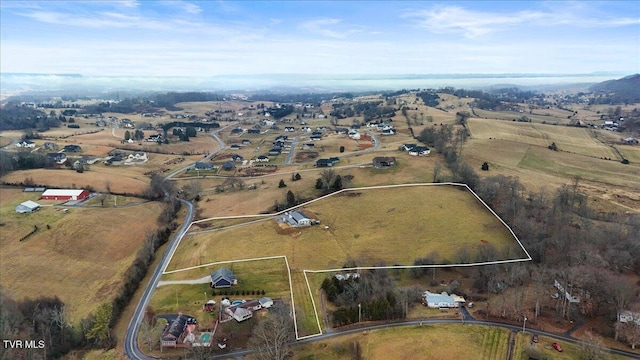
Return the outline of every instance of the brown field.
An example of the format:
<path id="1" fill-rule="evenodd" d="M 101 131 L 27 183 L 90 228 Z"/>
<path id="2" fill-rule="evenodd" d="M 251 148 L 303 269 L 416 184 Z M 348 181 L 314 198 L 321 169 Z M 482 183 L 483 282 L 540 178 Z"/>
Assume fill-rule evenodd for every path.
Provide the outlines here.
<path id="1" fill-rule="evenodd" d="M 0 188 L 2 228 L 0 260 L 0 283 L 15 298 L 46 296 L 57 296 L 68 305 L 70 319 L 74 323 L 86 316 L 101 303 L 112 298 L 121 282 L 124 271 L 130 265 L 148 230 L 155 227 L 160 208 L 159 203 L 150 203 L 124 208 L 97 209 L 93 208 L 71 208 L 67 214 L 63 214 L 60 207 L 44 206 L 40 211 L 30 214 L 17 214 L 14 210 L 15 205 L 28 199 L 38 201 L 38 193 L 24 193 L 20 190 Z M 40 230 L 22 242 L 18 240 L 37 225 Z"/>
<path id="2" fill-rule="evenodd" d="M 479 119 L 474 119 L 469 120 L 469 128 L 474 139 L 494 139 L 512 141 L 522 144 L 527 144 L 546 147 L 555 142 L 559 150 L 599 158 L 607 158 L 618 159 L 617 155 L 612 149 L 596 139 L 594 137 L 589 129 L 572 127 L 548 125 L 529 123 L 524 123 Z"/>
<path id="3" fill-rule="evenodd" d="M 199 265 L 201 257 L 219 260 L 236 260 L 255 257 L 287 255 L 292 269 L 323 269 L 342 266 L 347 258 L 358 259 L 365 265 L 384 260 L 389 264 L 403 264 L 410 265 L 417 256 L 436 250 L 442 259 L 451 259 L 458 248 L 450 246 L 451 242 L 467 244 L 473 253 L 481 244 L 481 240 L 488 241 L 500 249 L 507 245 L 513 245 L 513 239 L 509 232 L 465 190 L 450 186 L 420 186 L 415 187 L 368 190 L 357 191 L 358 196 L 337 195 L 306 206 L 304 210 L 331 228 L 327 231 L 323 226 L 304 228 L 296 236 L 278 235 L 276 221 L 269 220 L 245 226 L 185 237 L 167 270 L 173 270 Z M 237 239 L 234 243 L 246 249 L 241 253 L 235 251 L 236 246 L 230 247 L 210 246 L 230 238 Z M 466 227 L 452 226 L 457 229 L 453 232 L 450 224 L 458 218 L 464 218 Z M 242 241 L 258 242 L 263 246 L 257 247 L 240 245 Z M 374 212 L 361 213 L 364 208 L 379 210 Z M 310 258 L 306 254 L 317 254 Z M 405 239 L 414 239 L 407 243 Z"/>
<path id="4" fill-rule="evenodd" d="M 326 341 L 294 347 L 294 359 L 299 360 L 342 360 L 353 359 L 352 347 L 354 343 L 359 343 L 362 350 L 362 358 L 371 360 L 384 359 L 447 359 L 501 359 L 506 357 L 508 345 L 508 330 L 483 326 L 469 325 L 439 324 L 370 331 L 364 332 L 354 335 L 345 336 Z M 458 343 L 460 346 L 451 346 Z"/>

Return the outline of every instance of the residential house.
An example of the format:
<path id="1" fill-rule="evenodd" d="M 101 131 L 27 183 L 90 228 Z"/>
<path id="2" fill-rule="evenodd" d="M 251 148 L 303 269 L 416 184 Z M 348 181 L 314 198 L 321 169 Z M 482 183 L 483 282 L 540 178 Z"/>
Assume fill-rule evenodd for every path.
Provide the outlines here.
<path id="1" fill-rule="evenodd" d="M 465 303 L 465 299 L 461 297 L 454 294 L 449 295 L 445 291 L 439 294 L 426 291 L 422 295 L 423 300 L 423 304 L 431 308 L 455 308 Z"/>
<path id="2" fill-rule="evenodd" d="M 143 152 L 133 152 L 133 153 L 128 155 L 128 158 L 129 160 L 144 161 L 148 160 L 147 154 Z"/>
<path id="3" fill-rule="evenodd" d="M 286 126 L 284 129 L 285 132 L 295 132 L 295 127 L 290 126 Z"/>
<path id="4" fill-rule="evenodd" d="M 15 209 L 16 213 L 30 213 L 36 211 L 40 208 L 40 204 L 30 200 L 29 200 L 16 205 Z"/>
<path id="5" fill-rule="evenodd" d="M 211 288 L 221 288 L 230 287 L 233 285 L 237 285 L 237 278 L 232 271 L 223 267 L 211 273 Z"/>
<path id="6" fill-rule="evenodd" d="M 395 157 L 374 157 L 372 161 L 374 167 L 377 168 L 387 168 L 392 167 L 396 165 L 396 161 Z"/>
<path id="7" fill-rule="evenodd" d="M 312 135 L 310 138 L 311 141 L 317 141 L 322 139 L 322 136 L 320 135 Z"/>
<path id="8" fill-rule="evenodd" d="M 426 147 L 416 146 L 409 150 L 409 155 L 416 156 L 422 156 L 427 155 L 430 153 L 430 149 Z"/>
<path id="9" fill-rule="evenodd" d="M 281 154 L 282 150 L 280 147 L 275 147 L 271 149 L 270 149 L 268 153 L 269 155 L 276 156 Z"/>
<path id="10" fill-rule="evenodd" d="M 260 134 L 260 130 L 258 129 L 248 129 L 247 133 L 250 134 Z"/>
<path id="11" fill-rule="evenodd" d="M 618 321 L 622 323 L 634 322 L 636 325 L 640 326 L 640 313 L 628 311 L 629 310 L 623 310 L 625 311 L 621 311 L 618 317 Z"/>
<path id="12" fill-rule="evenodd" d="M 241 134 L 245 131 L 240 127 L 237 127 L 231 130 L 231 134 L 237 134 L 235 135 Z"/>
<path id="13" fill-rule="evenodd" d="M 233 161 L 227 161 L 222 165 L 222 169 L 225 170 L 229 171 L 235 169 L 235 165 Z"/>
<path id="14" fill-rule="evenodd" d="M 306 143 L 302 145 L 302 149 L 305 150 L 313 149 L 315 148 L 315 144 L 313 143 Z"/>
<path id="15" fill-rule="evenodd" d="M 396 131 L 394 129 L 390 128 L 388 129 L 386 129 L 381 132 L 381 135 L 385 136 L 394 135 L 396 134 Z"/>
<path id="16" fill-rule="evenodd" d="M 295 227 L 309 226 L 312 224 L 312 220 L 308 217 L 302 212 L 297 210 L 295 210 L 284 214 L 284 217 L 282 218 L 283 222 L 288 223 L 290 226 Z"/>
<path id="17" fill-rule="evenodd" d="M 564 287 L 556 280 L 554 280 L 554 286 L 558 289 L 559 293 L 564 293 L 565 296 L 567 300 L 571 303 L 578 303 L 580 302 L 580 298 L 576 296 L 572 296 L 568 291 L 565 291 Z"/>
<path id="18" fill-rule="evenodd" d="M 249 145 L 251 144 L 251 140 L 247 139 L 243 139 L 242 141 L 242 145 Z"/>
<path id="19" fill-rule="evenodd" d="M 61 150 L 64 152 L 81 152 L 82 150 L 82 148 L 78 145 L 71 144 L 64 146 L 65 147 Z"/>
<path id="20" fill-rule="evenodd" d="M 194 165 L 194 169 L 197 170 L 212 170 L 213 168 L 213 164 L 206 162 L 196 162 Z"/>
<path id="21" fill-rule="evenodd" d="M 65 163 L 67 159 L 66 154 L 62 153 L 48 153 L 47 155 L 48 159 L 49 159 L 57 164 L 63 164 Z"/>
<path id="22" fill-rule="evenodd" d="M 413 149 L 413 148 L 417 146 L 417 144 L 404 144 L 401 146 L 401 150 L 405 151 L 409 151 Z"/>
<path id="23" fill-rule="evenodd" d="M 230 145 L 230 150 L 239 150 L 240 148 L 241 147 L 237 144 L 232 144 L 234 145 Z"/>
<path id="24" fill-rule="evenodd" d="M 177 347 L 183 343 L 184 339 L 188 332 L 189 327 L 195 327 L 196 322 L 195 318 L 193 318 L 187 315 L 179 313 L 178 316 L 173 319 L 170 319 L 167 324 L 164 328 L 161 337 L 161 347 Z"/>
<path id="25" fill-rule="evenodd" d="M 19 142 L 15 145 L 16 147 L 27 148 L 35 148 L 35 143 L 30 140 L 27 139 Z"/>
<path id="26" fill-rule="evenodd" d="M 235 154 L 233 155 L 232 156 L 232 160 L 235 162 L 243 162 L 244 160 L 244 159 L 241 155 Z"/>
<path id="27" fill-rule="evenodd" d="M 253 314 L 254 313 L 250 310 L 242 307 L 236 306 L 230 306 L 225 309 L 225 313 L 226 313 L 238 322 L 241 322 L 249 319 L 252 318 Z"/>
<path id="28" fill-rule="evenodd" d="M 331 160 L 327 159 L 320 159 L 316 160 L 316 167 L 331 167 L 333 166 L 333 162 Z"/>
<path id="29" fill-rule="evenodd" d="M 628 137 L 622 140 L 626 144 L 633 145 L 637 145 L 639 142 L 639 140 L 633 137 Z"/>
<path id="30" fill-rule="evenodd" d="M 264 155 L 259 155 L 261 156 L 256 157 L 255 161 L 258 162 L 269 162 L 269 160 L 270 160 L 268 156 Z"/>

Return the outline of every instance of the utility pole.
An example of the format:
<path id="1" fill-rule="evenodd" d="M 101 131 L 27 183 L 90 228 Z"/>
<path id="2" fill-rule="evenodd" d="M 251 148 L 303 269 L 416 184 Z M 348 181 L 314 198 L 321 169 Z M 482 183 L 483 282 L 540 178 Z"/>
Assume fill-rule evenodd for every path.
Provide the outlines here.
<path id="1" fill-rule="evenodd" d="M 361 320 L 361 303 L 359 303 L 358 306 L 358 313 L 359 317 L 358 321 L 360 324 Z"/>
<path id="2" fill-rule="evenodd" d="M 522 329 L 523 334 L 525 333 L 526 321 L 528 320 L 525 314 L 523 321 L 523 331 Z"/>

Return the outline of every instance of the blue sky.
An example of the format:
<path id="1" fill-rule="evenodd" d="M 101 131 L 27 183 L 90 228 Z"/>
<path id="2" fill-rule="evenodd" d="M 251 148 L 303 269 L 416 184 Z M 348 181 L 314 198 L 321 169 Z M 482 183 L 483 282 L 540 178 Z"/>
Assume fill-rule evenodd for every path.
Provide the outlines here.
<path id="1" fill-rule="evenodd" d="M 119 1 L 23 1 L 1 0 L 0 5 L 0 71 L 30 73 L 76 73 L 86 75 L 129 76 L 195 76 L 275 74 L 406 74 L 487 73 L 587 73 L 597 71 L 640 72 L 640 1 L 601 2 L 515 1 L 434 2 L 428 1 L 304 1 Z"/>

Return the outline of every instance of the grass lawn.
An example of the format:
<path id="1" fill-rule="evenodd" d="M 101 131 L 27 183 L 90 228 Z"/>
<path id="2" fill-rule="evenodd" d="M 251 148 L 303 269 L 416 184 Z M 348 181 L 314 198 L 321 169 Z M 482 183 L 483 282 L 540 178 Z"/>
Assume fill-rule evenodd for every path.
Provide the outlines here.
<path id="1" fill-rule="evenodd" d="M 25 297 L 34 298 L 42 295 L 57 296 L 67 304 L 71 322 L 75 323 L 95 309 L 100 303 L 111 299 L 122 282 L 123 273 L 133 260 L 148 231 L 156 226 L 156 220 L 161 208 L 159 203 L 150 203 L 124 208 L 70 208 L 67 214 L 62 212 L 60 207 L 44 206 L 41 210 L 31 214 L 17 214 L 14 210 L 15 205 L 28 199 L 38 201 L 39 193 L 24 193 L 20 190 L 1 188 L 0 193 L 0 217 L 2 221 L 0 244 L 0 284 L 17 300 Z M 37 224 L 39 231 L 20 243 L 20 238 L 30 232 Z"/>
<path id="2" fill-rule="evenodd" d="M 337 338 L 326 341 L 293 348 L 295 360 L 341 360 L 353 359 L 353 348 L 355 343 L 359 343 L 362 353 L 362 358 L 367 360 L 402 359 L 505 359 L 507 351 L 509 334 L 507 330 L 482 326 L 468 325 L 438 324 L 371 331 Z"/>
<path id="3" fill-rule="evenodd" d="M 535 344 L 531 342 L 531 334 L 527 333 L 523 335 L 522 332 L 518 332 L 513 357 L 514 360 L 525 360 L 529 359 L 529 356 L 542 360 L 542 359 L 565 360 L 574 360 L 582 359 L 580 346 L 581 345 L 558 340 L 544 336 L 539 336 L 539 342 Z M 626 359 L 626 357 L 607 353 L 607 359 Z M 552 346 L 554 342 L 559 343 L 564 352 L 557 352 Z"/>

